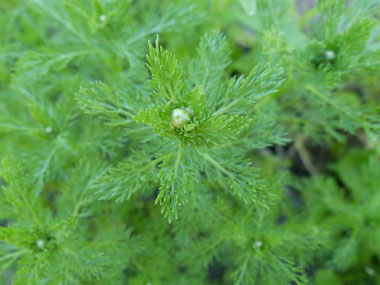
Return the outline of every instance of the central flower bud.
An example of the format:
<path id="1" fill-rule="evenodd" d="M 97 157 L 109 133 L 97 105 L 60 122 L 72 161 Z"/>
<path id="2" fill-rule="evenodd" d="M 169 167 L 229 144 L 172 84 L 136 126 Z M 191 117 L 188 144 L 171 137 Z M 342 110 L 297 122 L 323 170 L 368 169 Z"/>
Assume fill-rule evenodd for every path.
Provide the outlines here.
<path id="1" fill-rule="evenodd" d="M 191 110 L 187 108 L 186 109 L 178 108 L 179 109 L 174 109 L 172 113 L 172 120 L 171 124 L 175 127 L 178 128 L 182 128 L 185 124 L 189 122 L 191 118 Z"/>
<path id="2" fill-rule="evenodd" d="M 36 241 L 36 245 L 39 249 L 43 249 L 45 246 L 45 241 L 42 239 L 40 239 Z"/>
<path id="3" fill-rule="evenodd" d="M 330 61 L 334 60 L 336 56 L 334 51 L 329 50 L 325 52 L 325 56 L 328 61 Z"/>

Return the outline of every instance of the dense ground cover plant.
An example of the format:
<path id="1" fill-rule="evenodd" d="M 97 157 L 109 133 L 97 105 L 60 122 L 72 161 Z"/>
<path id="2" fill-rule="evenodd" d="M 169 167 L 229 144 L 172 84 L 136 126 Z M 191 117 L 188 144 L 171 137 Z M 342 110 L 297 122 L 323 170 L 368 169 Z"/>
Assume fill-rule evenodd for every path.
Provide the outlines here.
<path id="1" fill-rule="evenodd" d="M 137 1 L 97 0 L 12 0 L 0 2 L 0 182 L 0 284 L 349 284 L 375 284 L 380 281 L 380 149 L 379 145 L 380 129 L 380 3 L 376 0 L 330 0 L 308 1 L 284 0 Z"/>

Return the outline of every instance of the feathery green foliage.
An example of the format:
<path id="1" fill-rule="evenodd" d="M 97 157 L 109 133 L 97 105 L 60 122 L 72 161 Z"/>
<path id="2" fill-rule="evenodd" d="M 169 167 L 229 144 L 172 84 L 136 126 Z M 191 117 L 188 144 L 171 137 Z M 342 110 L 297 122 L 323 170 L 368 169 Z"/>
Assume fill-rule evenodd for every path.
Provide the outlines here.
<path id="1" fill-rule="evenodd" d="M 0 243 L 0 284 L 137 284 L 237 284 L 376 284 L 380 282 L 379 214 L 380 196 L 380 99 L 379 95 L 380 55 L 380 2 L 376 0 L 320 0 L 316 1 L 276 0 L 149 1 L 83 0 L 13 0 L 0 2 Z"/>

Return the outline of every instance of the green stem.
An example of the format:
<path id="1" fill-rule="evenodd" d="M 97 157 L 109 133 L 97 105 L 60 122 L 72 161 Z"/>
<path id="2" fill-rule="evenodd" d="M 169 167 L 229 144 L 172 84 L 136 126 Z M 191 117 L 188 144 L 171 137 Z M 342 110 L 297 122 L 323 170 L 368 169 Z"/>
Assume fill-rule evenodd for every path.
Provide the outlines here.
<path id="1" fill-rule="evenodd" d="M 198 153 L 202 156 L 217 168 L 222 172 L 228 176 L 230 177 L 234 175 L 233 174 L 223 167 L 209 155 L 205 153 L 198 151 Z"/>
<path id="2" fill-rule="evenodd" d="M 310 157 L 309 154 L 304 146 L 304 141 L 301 137 L 301 139 L 297 139 L 295 143 L 295 147 L 300 156 L 300 158 L 306 169 L 311 175 L 316 175 L 318 172 L 314 166 Z"/>
<path id="3" fill-rule="evenodd" d="M 178 154 L 177 152 L 177 157 L 174 170 L 174 174 L 173 177 L 175 178 L 177 175 L 181 160 L 183 152 L 183 148 L 181 143 L 179 143 Z M 174 188 L 174 182 L 171 187 L 171 190 L 170 195 L 172 195 L 173 194 L 175 189 Z"/>
<path id="4" fill-rule="evenodd" d="M 213 114 L 213 116 L 218 116 L 224 114 L 226 112 L 240 101 L 240 98 L 236 99 L 226 106 L 224 107 L 222 107 Z"/>

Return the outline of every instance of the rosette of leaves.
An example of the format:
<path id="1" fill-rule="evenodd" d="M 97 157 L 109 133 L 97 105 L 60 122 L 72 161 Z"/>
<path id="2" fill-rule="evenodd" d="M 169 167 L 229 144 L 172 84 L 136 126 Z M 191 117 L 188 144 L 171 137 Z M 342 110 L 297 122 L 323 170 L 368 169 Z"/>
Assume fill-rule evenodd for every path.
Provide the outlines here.
<path id="1" fill-rule="evenodd" d="M 158 177 L 160 190 L 155 202 L 162 204 L 162 211 L 170 221 L 177 216 L 177 206 L 185 204 L 189 191 L 195 191 L 203 177 L 217 187 L 225 190 L 247 203 L 265 204 L 265 192 L 263 184 L 258 176 L 258 172 L 244 156 L 245 152 L 249 150 L 246 139 L 255 140 L 251 133 L 262 131 L 258 125 L 255 108 L 255 104 L 259 99 L 276 91 L 282 83 L 282 69 L 258 64 L 247 77 L 243 76 L 228 79 L 224 72 L 229 64 L 229 50 L 225 38 L 220 34 L 204 35 L 197 51 L 198 57 L 190 62 L 187 72 L 180 65 L 174 55 L 160 46 L 157 38 L 154 46 L 149 43 L 149 53 L 147 57 L 147 66 L 151 74 L 150 87 L 142 99 L 136 99 L 131 95 L 111 90 L 100 82 L 89 88 L 82 88 L 77 97 L 84 110 L 90 113 L 102 114 L 112 121 L 112 116 L 118 116 L 117 120 L 125 120 L 126 127 L 131 125 L 131 117 L 135 121 L 130 129 L 130 139 L 135 147 L 132 154 L 117 166 L 109 170 L 98 182 L 96 188 L 102 199 L 116 198 L 119 202 L 130 197 L 133 193 L 147 190 L 154 191 Z M 283 134 L 278 133 L 264 137 L 258 137 L 260 144 L 267 145 L 279 140 Z M 128 112 L 117 112 L 127 105 Z M 103 112 L 93 112 L 101 107 Z M 99 96 L 100 92 L 107 96 Z"/>

